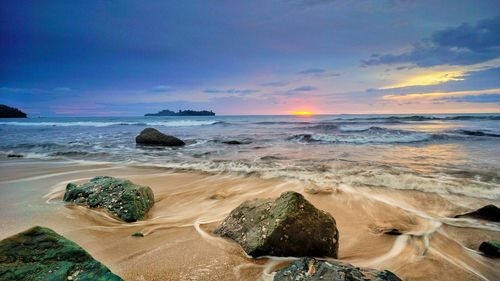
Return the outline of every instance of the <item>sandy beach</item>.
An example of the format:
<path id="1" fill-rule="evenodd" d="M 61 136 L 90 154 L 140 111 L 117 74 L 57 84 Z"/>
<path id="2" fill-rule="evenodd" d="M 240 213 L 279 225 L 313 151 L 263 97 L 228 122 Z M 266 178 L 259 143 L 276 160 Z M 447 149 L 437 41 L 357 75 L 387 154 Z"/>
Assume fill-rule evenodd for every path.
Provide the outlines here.
<path id="1" fill-rule="evenodd" d="M 149 167 L 55 161 L 9 160 L 0 162 L 1 218 L 0 238 L 4 238 L 36 225 L 49 227 L 80 245 L 114 272 L 126 280 L 272 280 L 273 271 L 294 259 L 272 257 L 253 259 L 247 256 L 236 243 L 213 235 L 212 231 L 232 210 L 245 200 L 257 198 L 277 198 L 282 192 L 290 190 L 300 192 L 315 206 L 332 214 L 336 220 L 340 235 L 339 260 L 359 266 L 390 270 L 405 280 L 495 280 L 500 274 L 497 260 L 484 257 L 476 250 L 482 241 L 492 239 L 500 240 L 500 229 L 498 224 L 463 218 L 450 219 L 456 214 L 485 205 L 494 201 L 454 195 L 440 195 L 415 191 L 404 191 L 367 187 L 339 186 L 331 192 L 307 193 L 307 187 L 298 182 L 281 179 L 261 179 L 256 177 L 227 174 L 214 174 Z M 125 223 L 110 216 L 104 211 L 64 204 L 62 200 L 66 184 L 70 182 L 80 183 L 98 175 L 107 175 L 125 178 L 139 184 L 150 186 L 155 193 L 155 204 L 144 221 Z M 388 235 L 383 232 L 395 228 L 403 235 Z M 132 232 L 141 231 L 145 237 L 131 237 Z"/>

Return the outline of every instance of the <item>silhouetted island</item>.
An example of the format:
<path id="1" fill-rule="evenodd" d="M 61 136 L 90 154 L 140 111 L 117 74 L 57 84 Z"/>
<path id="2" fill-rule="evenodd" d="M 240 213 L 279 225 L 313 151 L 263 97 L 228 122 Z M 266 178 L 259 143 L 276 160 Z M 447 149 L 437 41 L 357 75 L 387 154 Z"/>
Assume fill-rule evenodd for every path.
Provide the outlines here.
<path id="1" fill-rule="evenodd" d="M 27 116 L 27 114 L 23 112 L 16 108 L 14 108 L 1 104 L 0 105 L 0 118 L 26 118 Z"/>
<path id="2" fill-rule="evenodd" d="M 215 116 L 215 113 L 210 110 L 211 111 L 204 110 L 200 111 L 188 110 L 180 110 L 176 112 L 169 110 L 163 110 L 157 113 L 149 113 L 144 115 L 147 116 Z"/>

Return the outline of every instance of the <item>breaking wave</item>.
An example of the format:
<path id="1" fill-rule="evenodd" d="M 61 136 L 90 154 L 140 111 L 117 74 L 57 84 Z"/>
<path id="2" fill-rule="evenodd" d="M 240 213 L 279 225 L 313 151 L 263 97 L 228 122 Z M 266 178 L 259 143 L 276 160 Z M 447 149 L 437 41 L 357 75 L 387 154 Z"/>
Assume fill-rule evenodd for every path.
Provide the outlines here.
<path id="1" fill-rule="evenodd" d="M 427 141 L 436 137 L 436 135 L 424 133 L 390 129 L 378 127 L 372 127 L 365 129 L 354 129 L 342 130 L 341 133 L 333 134 L 298 134 L 288 139 L 301 142 L 310 143 L 314 142 L 325 143 L 344 143 L 361 144 L 378 143 L 382 144 L 397 143 L 410 143 Z"/>

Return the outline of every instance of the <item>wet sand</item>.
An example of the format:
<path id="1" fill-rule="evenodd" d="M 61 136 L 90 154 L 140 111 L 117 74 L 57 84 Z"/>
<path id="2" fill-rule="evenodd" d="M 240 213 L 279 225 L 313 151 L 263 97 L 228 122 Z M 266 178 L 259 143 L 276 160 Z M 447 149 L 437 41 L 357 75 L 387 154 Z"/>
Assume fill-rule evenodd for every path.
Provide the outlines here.
<path id="1" fill-rule="evenodd" d="M 272 271 L 286 264 L 291 258 L 274 258 L 250 259 L 236 243 L 211 235 L 212 230 L 237 206 L 245 200 L 256 198 L 275 198 L 284 191 L 293 190 L 301 193 L 318 208 L 331 213 L 336 220 L 340 235 L 339 260 L 361 266 L 391 270 L 405 280 L 500 280 L 500 261 L 484 257 L 476 250 L 481 242 L 488 239 L 500 240 L 500 224 L 465 218 L 449 219 L 456 214 L 496 202 L 491 200 L 411 191 L 341 185 L 329 193 L 310 194 L 306 192 L 307 184 L 281 179 L 261 179 L 256 177 L 221 174 L 213 174 L 148 167 L 135 167 L 101 164 L 79 164 L 74 162 L 36 161 L 21 159 L 0 161 L 0 240 L 35 225 L 49 227 L 80 245 L 125 280 L 272 280 Z M 83 182 L 97 175 L 107 175 L 126 178 L 136 183 L 151 186 L 155 195 L 155 205 L 144 221 L 129 224 L 119 221 L 102 211 L 64 204 L 62 198 L 67 182 Z M 395 228 L 403 235 L 388 235 L 383 232 Z M 131 237 L 132 232 L 144 232 L 145 237 Z"/>

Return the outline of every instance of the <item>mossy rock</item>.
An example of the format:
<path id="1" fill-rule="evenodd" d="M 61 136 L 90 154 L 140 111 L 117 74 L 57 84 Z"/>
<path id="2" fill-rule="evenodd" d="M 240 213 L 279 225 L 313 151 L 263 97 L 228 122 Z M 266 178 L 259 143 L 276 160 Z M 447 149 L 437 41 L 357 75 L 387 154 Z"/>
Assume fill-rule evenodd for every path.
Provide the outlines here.
<path id="1" fill-rule="evenodd" d="M 214 232 L 215 234 L 232 239 L 242 246 L 247 254 L 255 257 L 268 255 L 275 256 L 293 256 L 338 257 L 338 243 L 339 235 L 334 218 L 330 214 L 317 209 L 300 194 L 295 192 L 286 192 L 274 201 L 270 200 L 254 200 L 245 202 L 231 212 L 221 225 Z"/>
<path id="2" fill-rule="evenodd" d="M 334 281 L 401 281 L 401 279 L 391 272 L 387 270 L 383 271 L 373 270 L 375 269 L 360 268 L 347 264 L 332 260 L 333 261 L 322 261 L 311 258 L 303 258 L 292 263 L 287 267 L 280 270 L 276 273 L 273 280 L 276 281 L 327 281 L 325 280 Z"/>
<path id="3" fill-rule="evenodd" d="M 150 187 L 137 185 L 128 180 L 104 176 L 100 176 L 92 179 L 88 182 L 80 185 L 69 183 L 66 187 L 66 191 L 64 195 L 64 201 L 73 203 L 91 208 L 104 208 L 111 214 L 127 222 L 133 222 L 144 219 L 146 214 L 154 204 L 154 195 Z"/>
<path id="4" fill-rule="evenodd" d="M 18 280 L 41 281 L 49 280 L 54 281 L 65 281 L 69 280 L 82 281 L 119 281 L 123 279 L 114 274 L 106 267 L 99 262 L 92 258 L 92 256 L 75 243 L 67 239 L 50 229 L 37 226 L 0 241 L 0 280 Z"/>

